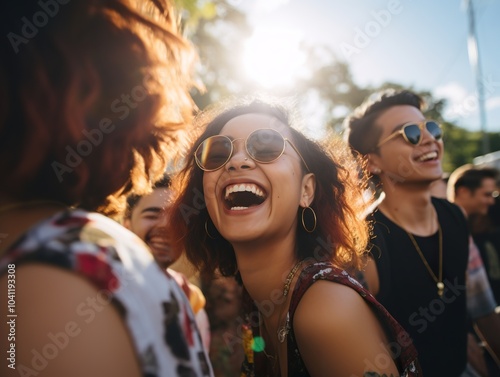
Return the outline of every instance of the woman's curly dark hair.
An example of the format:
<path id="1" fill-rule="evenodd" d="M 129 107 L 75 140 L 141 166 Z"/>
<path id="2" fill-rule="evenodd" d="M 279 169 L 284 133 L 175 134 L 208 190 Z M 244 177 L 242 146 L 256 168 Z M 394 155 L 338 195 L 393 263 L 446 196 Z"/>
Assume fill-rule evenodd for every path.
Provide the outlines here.
<path id="1" fill-rule="evenodd" d="M 202 273 L 209 275 L 218 270 L 225 276 L 234 275 L 237 267 L 234 251 L 230 243 L 219 234 L 209 219 L 209 215 L 204 202 L 203 183 L 203 171 L 199 169 L 194 161 L 194 151 L 203 140 L 210 136 L 218 134 L 228 121 L 240 115 L 254 113 L 270 115 L 282 122 L 290 131 L 294 143 L 302 155 L 311 172 L 316 176 L 316 188 L 314 200 L 310 206 L 315 211 L 317 218 L 317 228 L 312 234 L 304 230 L 301 219 L 302 209 L 297 207 L 297 223 L 298 259 L 330 260 L 342 267 L 359 267 L 367 245 L 369 229 L 363 214 L 371 201 L 363 196 L 366 183 L 359 180 L 359 165 L 346 144 L 339 137 L 331 138 L 322 145 L 309 139 L 292 127 L 295 121 L 288 108 L 281 103 L 258 100 L 243 100 L 229 106 L 225 105 L 204 112 L 198 116 L 195 122 L 203 131 L 194 143 L 188 155 L 187 164 L 174 181 L 177 185 L 178 196 L 171 209 L 169 231 L 176 235 L 175 246 L 185 250 L 188 258 Z M 208 223 L 209 229 L 210 237 L 205 230 Z"/>
<path id="2" fill-rule="evenodd" d="M 46 199 L 56 200 L 90 210 L 98 209 L 107 214 L 117 213 L 122 197 L 129 192 L 144 193 L 164 172 L 167 161 L 176 151 L 181 131 L 191 120 L 194 105 L 188 91 L 192 86 L 192 64 L 195 58 L 192 47 L 180 35 L 175 15 L 169 1 L 159 0 L 144 1 L 122 0 L 82 0 L 43 2 L 31 0 L 9 1 L 0 14 L 1 28 L 9 38 L 1 46 L 0 75 L 0 152 L 2 184 L 1 193 L 12 200 Z M 35 35 L 27 34 L 27 22 L 40 25 Z"/>

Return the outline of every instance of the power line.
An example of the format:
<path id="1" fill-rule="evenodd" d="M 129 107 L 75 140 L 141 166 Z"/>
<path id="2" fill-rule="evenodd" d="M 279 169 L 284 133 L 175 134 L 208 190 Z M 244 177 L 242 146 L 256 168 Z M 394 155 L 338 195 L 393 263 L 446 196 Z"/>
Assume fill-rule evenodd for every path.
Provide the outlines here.
<path id="1" fill-rule="evenodd" d="M 443 67 L 439 74 L 434 81 L 435 83 L 434 88 L 438 86 L 451 72 L 451 70 L 454 66 L 459 60 L 458 58 L 461 53 L 466 52 L 464 49 L 467 45 L 463 42 L 466 41 L 467 32 L 465 30 L 461 35 L 457 42 L 456 47 L 453 51 L 457 51 L 452 55 L 451 55 L 447 62 Z M 485 13 L 485 9 L 482 9 L 480 13 L 481 14 L 477 14 L 476 19 L 480 22 Z"/>

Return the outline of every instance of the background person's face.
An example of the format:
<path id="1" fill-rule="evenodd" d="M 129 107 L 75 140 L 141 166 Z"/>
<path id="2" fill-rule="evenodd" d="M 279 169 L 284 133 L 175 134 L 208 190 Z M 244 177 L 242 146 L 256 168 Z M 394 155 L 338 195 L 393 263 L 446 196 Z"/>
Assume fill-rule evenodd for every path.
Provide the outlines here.
<path id="1" fill-rule="evenodd" d="M 494 205 L 494 200 L 493 193 L 496 189 L 496 183 L 494 179 L 486 178 L 482 180 L 482 185 L 473 192 L 469 190 L 465 189 L 466 193 L 463 201 L 465 210 L 469 215 L 474 214 L 479 214 L 486 215 L 490 206 Z"/>
<path id="2" fill-rule="evenodd" d="M 131 213 L 131 217 L 124 222 L 124 225 L 142 239 L 150 248 L 156 260 L 164 269 L 178 259 L 180 253 L 174 253 L 169 244 L 165 228 L 167 221 L 164 209 L 168 204 L 170 197 L 170 192 L 164 188 L 157 188 L 150 194 L 142 197 L 138 202 Z"/>

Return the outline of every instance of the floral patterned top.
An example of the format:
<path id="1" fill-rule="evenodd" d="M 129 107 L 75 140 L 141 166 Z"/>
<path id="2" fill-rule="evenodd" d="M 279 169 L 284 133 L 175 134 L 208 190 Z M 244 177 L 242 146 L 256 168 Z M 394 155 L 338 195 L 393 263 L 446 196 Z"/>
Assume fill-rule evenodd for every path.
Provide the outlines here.
<path id="1" fill-rule="evenodd" d="M 390 342 L 397 342 L 400 352 L 393 356 L 402 377 L 410 377 L 421 376 L 421 370 L 417 358 L 417 352 L 410 340 L 409 335 L 376 299 L 356 280 L 345 271 L 338 268 L 328 262 L 318 262 L 306 266 L 302 271 L 295 286 L 291 300 L 289 311 L 286 318 L 286 325 L 288 329 L 287 345 L 288 377 L 309 377 L 310 375 L 303 361 L 297 345 L 293 328 L 293 320 L 296 309 L 301 298 L 310 286 L 319 280 L 326 280 L 345 285 L 355 290 L 369 305 L 380 320 Z M 244 324 L 242 332 L 245 351 L 245 359 L 242 366 L 241 377 L 272 376 L 268 366 L 260 364 L 266 364 L 266 357 L 261 357 L 263 353 L 258 341 L 258 327 L 251 327 L 251 319 L 248 324 Z"/>
<path id="2" fill-rule="evenodd" d="M 0 274 L 4 274 L 12 263 L 17 267 L 26 261 L 47 264 L 70 270 L 88 280 L 99 290 L 98 294 L 114 304 L 124 318 L 134 344 L 143 375 L 148 377 L 179 376 L 214 376 L 194 320 L 194 316 L 186 297 L 172 277 L 158 266 L 140 239 L 114 221 L 96 213 L 91 213 L 81 210 L 66 210 L 38 223 L 22 236 L 0 259 Z M 76 309 L 76 317 L 84 327 L 88 311 Z"/>

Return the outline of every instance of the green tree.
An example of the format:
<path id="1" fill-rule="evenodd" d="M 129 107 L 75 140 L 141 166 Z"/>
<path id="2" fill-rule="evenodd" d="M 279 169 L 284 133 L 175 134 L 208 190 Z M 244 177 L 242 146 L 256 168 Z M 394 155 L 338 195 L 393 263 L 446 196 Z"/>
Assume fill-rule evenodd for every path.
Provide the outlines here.
<path id="1" fill-rule="evenodd" d="M 246 91 L 249 84 L 241 81 L 240 76 L 241 57 L 243 52 L 242 43 L 250 34 L 251 30 L 245 14 L 239 9 L 226 0 L 205 1 L 201 0 L 178 0 L 180 6 L 184 8 L 183 19 L 187 36 L 197 48 L 200 59 L 200 63 L 198 73 L 205 87 L 205 91 L 195 90 L 192 94 L 196 104 L 201 109 L 219 100 L 232 95 L 236 95 Z"/>

